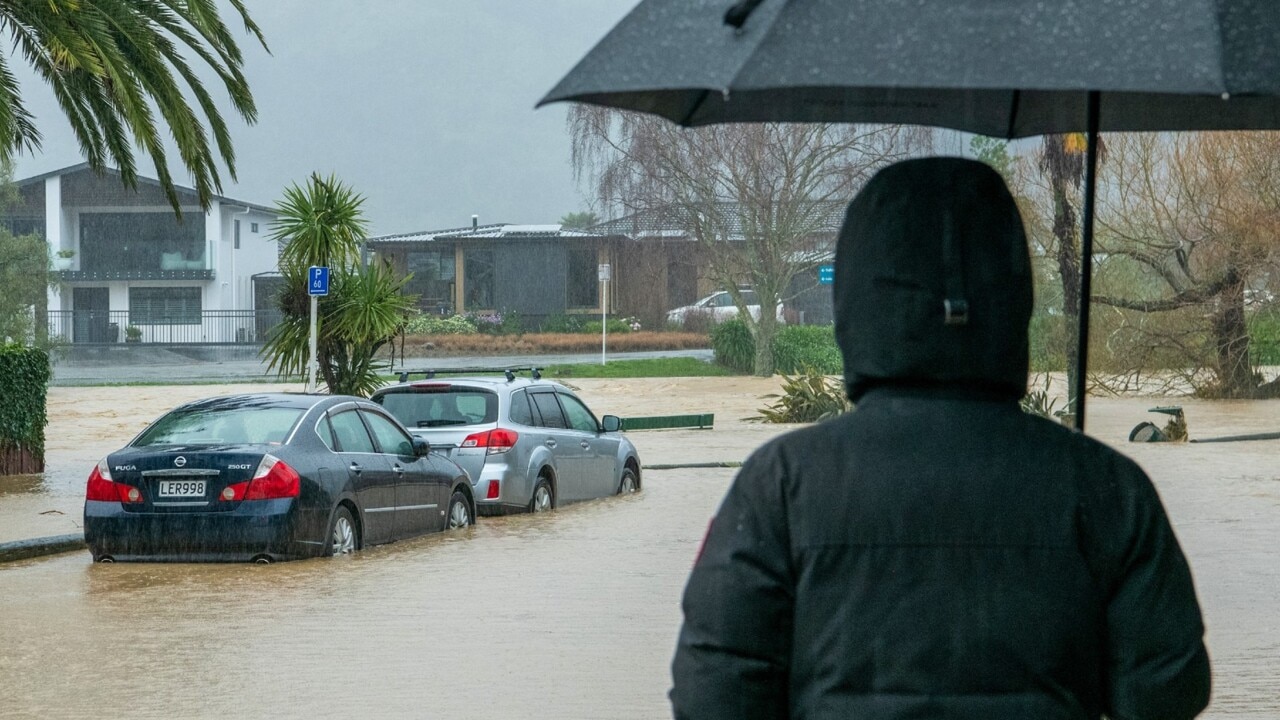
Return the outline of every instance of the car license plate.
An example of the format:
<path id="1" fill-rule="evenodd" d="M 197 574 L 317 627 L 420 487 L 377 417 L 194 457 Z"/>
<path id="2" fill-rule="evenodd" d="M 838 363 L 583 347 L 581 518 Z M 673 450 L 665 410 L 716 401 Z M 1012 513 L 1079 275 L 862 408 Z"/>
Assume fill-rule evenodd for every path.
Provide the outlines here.
<path id="1" fill-rule="evenodd" d="M 160 480 L 158 496 L 162 498 L 182 498 L 205 497 L 206 482 L 202 480 Z"/>

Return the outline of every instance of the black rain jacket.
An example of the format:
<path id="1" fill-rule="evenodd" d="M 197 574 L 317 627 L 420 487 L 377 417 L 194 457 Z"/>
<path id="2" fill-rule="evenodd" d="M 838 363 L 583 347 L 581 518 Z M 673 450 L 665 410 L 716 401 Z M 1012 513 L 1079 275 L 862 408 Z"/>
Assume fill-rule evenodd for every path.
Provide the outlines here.
<path id="1" fill-rule="evenodd" d="M 1207 705 L 1210 681 L 1202 622 L 1189 569 L 1150 479 L 1130 459 L 1081 434 L 1019 410 L 1028 368 L 1027 326 L 1032 304 L 1031 277 L 1022 220 L 1001 178 L 983 164 L 954 158 L 902 162 L 879 173 L 852 203 L 838 241 L 835 284 L 836 331 L 855 412 L 775 439 L 746 462 L 715 517 L 683 597 L 684 620 L 673 665 L 672 705 L 677 718 L 1023 719 L 1050 720 L 1192 718 Z"/>

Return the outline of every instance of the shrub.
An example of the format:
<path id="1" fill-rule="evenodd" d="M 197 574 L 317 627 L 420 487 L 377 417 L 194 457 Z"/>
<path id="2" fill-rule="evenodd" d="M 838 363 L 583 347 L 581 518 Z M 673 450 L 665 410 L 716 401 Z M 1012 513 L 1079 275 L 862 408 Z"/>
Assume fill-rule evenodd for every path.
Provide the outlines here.
<path id="1" fill-rule="evenodd" d="M 457 315 L 449 317 L 444 317 L 426 314 L 419 314 L 408 321 L 405 330 L 405 334 L 432 335 L 472 335 L 478 332 L 475 326 L 465 317 Z"/>
<path id="2" fill-rule="evenodd" d="M 726 321 L 714 326 L 710 331 L 711 342 L 717 363 L 740 372 L 749 373 L 754 369 L 755 348 L 753 338 L 745 323 L 737 318 Z"/>
<path id="3" fill-rule="evenodd" d="M 1264 310 L 1253 314 L 1247 319 L 1250 339 L 1250 351 L 1252 362 L 1255 366 L 1280 365 L 1280 316 L 1274 310 Z"/>
<path id="4" fill-rule="evenodd" d="M 1060 411 L 1056 410 L 1058 398 L 1050 396 L 1051 376 L 1046 373 L 1043 378 L 1043 383 L 1039 389 L 1029 391 L 1020 401 L 1020 406 L 1023 412 L 1048 419 L 1055 419 Z"/>
<path id="5" fill-rule="evenodd" d="M 608 321 L 608 334 L 622 334 L 632 332 L 632 325 L 625 320 L 611 318 Z M 602 330 L 602 323 L 598 320 L 582 323 L 581 332 L 588 334 L 592 334 L 599 335 Z"/>
<path id="6" fill-rule="evenodd" d="M 843 361 L 835 339 L 833 325 L 790 325 L 780 329 L 774 341 L 773 352 L 776 371 L 781 374 L 795 374 L 810 369 L 829 375 L 837 375 L 843 373 Z"/>
<path id="7" fill-rule="evenodd" d="M 466 318 L 480 333 L 490 335 L 523 335 L 523 322 L 517 313 L 509 311 L 486 313 L 482 314 L 468 313 Z"/>
<path id="8" fill-rule="evenodd" d="M 550 333 L 575 333 L 582 332 L 584 322 L 581 316 L 565 315 L 564 314 L 548 316 L 543 322 L 541 326 L 541 332 Z"/>
<path id="9" fill-rule="evenodd" d="M 675 329 L 686 332 L 708 334 L 717 326 L 715 318 L 711 311 L 703 309 L 692 309 L 685 314 L 681 322 L 668 323 Z"/>
<path id="10" fill-rule="evenodd" d="M 843 382 L 811 368 L 807 368 L 795 376 L 783 375 L 784 382 L 781 394 L 770 394 L 766 398 L 778 398 L 778 402 L 761 410 L 759 419 L 768 423 L 794 423 L 813 422 L 837 416 L 852 409 L 852 404 L 848 398 Z"/>
<path id="11" fill-rule="evenodd" d="M 1058 314 L 1038 313 L 1032 315 L 1029 325 L 1029 358 L 1031 371 L 1038 372 L 1065 371 L 1067 363 L 1065 349 L 1074 336 L 1074 319 Z"/>

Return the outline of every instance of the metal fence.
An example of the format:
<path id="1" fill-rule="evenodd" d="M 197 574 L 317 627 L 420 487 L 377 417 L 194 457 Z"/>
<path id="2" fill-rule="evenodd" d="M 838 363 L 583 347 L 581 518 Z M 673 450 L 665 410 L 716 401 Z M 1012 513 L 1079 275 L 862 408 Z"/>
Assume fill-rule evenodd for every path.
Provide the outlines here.
<path id="1" fill-rule="evenodd" d="M 185 317 L 175 317 L 161 323 L 150 317 L 146 323 L 131 323 L 129 311 L 73 310 L 69 311 L 48 311 L 48 333 L 51 338 L 75 345 L 107 345 L 119 343 L 178 345 L 256 345 L 264 342 L 270 329 L 281 321 L 281 313 L 277 310 L 208 310 Z"/>

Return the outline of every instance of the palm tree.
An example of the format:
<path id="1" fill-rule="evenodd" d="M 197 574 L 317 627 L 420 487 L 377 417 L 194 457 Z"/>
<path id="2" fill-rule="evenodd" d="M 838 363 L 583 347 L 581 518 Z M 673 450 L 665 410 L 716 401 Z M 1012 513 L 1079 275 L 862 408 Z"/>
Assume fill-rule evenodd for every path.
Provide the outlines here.
<path id="1" fill-rule="evenodd" d="M 237 113 L 248 123 L 256 122 L 257 109 L 242 71 L 242 51 L 217 11 L 217 0 L 0 0 L 0 29 L 12 39 L 12 46 L 51 88 L 90 166 L 100 169 L 111 163 L 117 167 L 126 185 L 136 185 L 135 145 L 151 157 L 159 180 L 172 206 L 179 207 L 159 126 L 168 126 L 183 165 L 191 174 L 202 207 L 222 188 L 216 160 L 219 156 L 235 180 L 235 157 L 228 128 L 213 100 L 189 62 L 191 56 L 208 66 L 223 84 Z M 0 51 L 0 162 L 11 160 L 15 153 L 38 149 L 42 138 L 33 117 L 24 106 L 9 56 Z M 249 33 L 266 48 L 260 29 L 249 17 L 242 0 L 229 0 Z M 194 98 L 199 112 L 188 102 L 187 94 Z"/>
<path id="2" fill-rule="evenodd" d="M 1039 161 L 1040 170 L 1048 180 L 1053 198 L 1054 214 L 1052 231 L 1056 241 L 1056 258 L 1063 292 L 1064 318 L 1075 318 L 1079 316 L 1081 298 L 1080 289 L 1081 264 L 1077 215 L 1073 200 L 1079 193 L 1085 170 L 1085 138 L 1079 134 L 1056 134 L 1044 136 Z M 1077 346 L 1075 335 L 1066 338 L 1065 352 L 1067 369 L 1069 403 L 1074 407 L 1074 399 L 1082 389 L 1083 378 L 1077 377 Z"/>
<path id="3" fill-rule="evenodd" d="M 361 266 L 359 249 L 366 236 L 367 224 L 361 211 L 364 198 L 332 176 L 325 179 L 314 173 L 305 186 L 291 185 L 276 206 L 278 217 L 271 239 L 285 243 L 280 264 L 286 282 L 279 299 L 283 318 L 274 328 L 261 352 L 281 377 L 304 374 L 309 357 L 309 299 L 306 286 L 309 266 L 332 267 L 331 293 L 318 301 L 317 353 L 320 372 L 331 394 L 367 395 L 382 384 L 381 374 L 386 364 L 376 359 L 376 352 L 401 331 L 415 305 L 416 297 L 402 292 L 408 277 L 399 278 L 385 262 Z"/>

